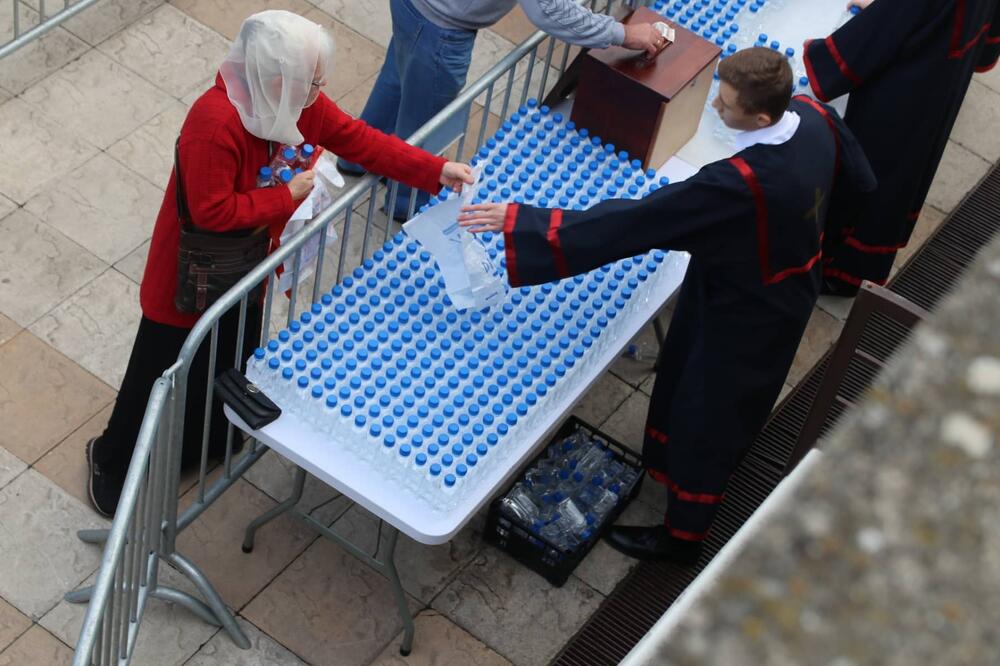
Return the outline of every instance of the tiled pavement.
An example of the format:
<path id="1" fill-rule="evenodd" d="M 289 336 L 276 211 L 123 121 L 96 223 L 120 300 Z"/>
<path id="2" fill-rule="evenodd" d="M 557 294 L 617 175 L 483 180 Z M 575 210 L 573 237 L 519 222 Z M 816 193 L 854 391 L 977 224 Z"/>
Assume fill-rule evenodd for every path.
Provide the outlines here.
<path id="1" fill-rule="evenodd" d="M 359 113 L 380 65 L 390 35 L 386 1 L 377 0 L 105 0 L 0 64 L 0 237 L 0 464 L 0 664 L 68 664 L 83 610 L 61 600 L 62 592 L 92 578 L 100 559 L 97 549 L 77 542 L 75 529 L 106 524 L 86 504 L 83 444 L 106 423 L 139 317 L 137 292 L 151 228 L 171 164 L 171 145 L 188 106 L 210 81 L 244 15 L 266 8 L 290 8 L 330 27 L 337 40 L 337 67 L 325 91 L 351 113 Z M 387 581 L 336 546 L 321 540 L 288 518 L 263 528 L 253 555 L 243 555 L 238 546 L 243 525 L 288 491 L 289 465 L 270 453 L 180 538 L 180 548 L 205 568 L 255 644 L 251 653 L 238 650 L 221 632 L 162 602 L 150 603 L 135 664 L 545 664 L 628 570 L 629 562 L 600 543 L 563 588 L 557 590 L 480 541 L 481 518 L 446 546 L 426 547 L 404 539 L 398 551 L 403 582 L 418 620 L 414 653 L 404 663 L 396 653 L 401 630 Z M 1000 157 L 1000 69 L 974 81 L 910 247 L 900 253 L 903 261 Z M 653 334 L 645 329 L 637 341 L 640 360 L 620 359 L 586 396 L 576 413 L 636 448 L 652 384 Z M 848 304 L 821 298 L 788 379 L 793 384 L 835 340 Z M 532 31 L 518 12 L 479 36 L 470 81 Z M 357 509 L 345 512 L 326 487 L 311 481 L 305 497 L 320 518 L 373 543 L 374 521 Z M 636 522 L 654 521 L 662 504 L 651 483 L 626 517 Z M 10 24 L 10 3 L 0 3 L 0 40 Z M 37 0 L 24 0 L 26 22 L 34 21 Z M 166 568 L 164 577 L 186 585 L 176 573 Z"/>

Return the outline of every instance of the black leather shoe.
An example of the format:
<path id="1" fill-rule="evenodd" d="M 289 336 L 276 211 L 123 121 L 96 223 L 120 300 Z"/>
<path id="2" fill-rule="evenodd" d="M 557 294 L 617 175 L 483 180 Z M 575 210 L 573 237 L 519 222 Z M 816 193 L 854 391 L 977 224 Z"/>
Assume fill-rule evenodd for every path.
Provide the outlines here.
<path id="1" fill-rule="evenodd" d="M 338 159 L 337 164 L 337 168 L 339 173 L 357 177 L 362 176 L 368 172 L 366 170 L 357 165 Z"/>
<path id="2" fill-rule="evenodd" d="M 690 566 L 697 562 L 701 554 L 702 547 L 701 543 L 688 541 L 671 537 L 663 525 L 648 526 L 612 526 L 605 535 L 605 539 L 612 547 L 626 555 L 645 561 L 670 561 L 683 566 Z"/>
<path id="3" fill-rule="evenodd" d="M 109 519 L 113 517 L 118 505 L 124 482 L 124 477 L 109 472 L 106 468 L 95 461 L 92 449 L 98 444 L 98 438 L 94 437 L 88 441 L 86 447 L 86 457 L 89 471 L 88 488 L 88 495 L 95 510 L 102 516 Z"/>
<path id="4" fill-rule="evenodd" d="M 856 297 L 859 290 L 858 286 L 845 282 L 835 278 L 825 278 L 822 283 L 820 291 L 821 295 L 827 295 L 836 297 L 851 298 Z"/>

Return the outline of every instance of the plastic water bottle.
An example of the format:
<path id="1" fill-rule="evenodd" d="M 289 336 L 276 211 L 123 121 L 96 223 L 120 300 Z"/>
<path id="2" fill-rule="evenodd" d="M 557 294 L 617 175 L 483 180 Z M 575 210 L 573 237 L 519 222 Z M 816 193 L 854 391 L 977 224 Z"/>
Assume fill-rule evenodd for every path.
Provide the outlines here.
<path id="1" fill-rule="evenodd" d="M 270 187 L 273 183 L 273 170 L 268 166 L 262 166 L 259 170 L 257 180 L 257 187 L 260 188 Z"/>
<path id="2" fill-rule="evenodd" d="M 308 143 L 303 143 L 298 151 L 296 166 L 306 169 L 310 167 L 313 157 L 315 153 L 315 149 L 313 145 Z"/>
<path id="3" fill-rule="evenodd" d="M 295 148 L 290 146 L 282 146 L 272 158 L 270 166 L 273 171 L 278 172 L 285 168 L 295 168 L 297 159 L 297 152 Z"/>
<path id="4" fill-rule="evenodd" d="M 501 505 L 515 518 L 525 524 L 529 525 L 536 521 L 541 513 L 538 505 L 529 490 L 519 483 L 501 500 Z"/>
<path id="5" fill-rule="evenodd" d="M 835 31 L 841 27 L 862 11 L 862 10 L 859 6 L 853 5 L 841 15 L 836 24 L 834 30 Z"/>
<path id="6" fill-rule="evenodd" d="M 287 185 L 290 183 L 294 176 L 292 169 L 286 167 L 278 170 L 278 176 L 277 180 L 278 184 L 282 184 Z"/>

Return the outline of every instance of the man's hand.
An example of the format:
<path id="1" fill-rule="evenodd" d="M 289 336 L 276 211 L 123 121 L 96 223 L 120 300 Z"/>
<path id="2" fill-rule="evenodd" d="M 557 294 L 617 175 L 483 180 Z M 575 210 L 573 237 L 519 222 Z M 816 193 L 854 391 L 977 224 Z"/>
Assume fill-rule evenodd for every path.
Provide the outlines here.
<path id="1" fill-rule="evenodd" d="M 622 46 L 629 49 L 636 50 L 643 50 L 651 57 L 656 55 L 661 48 L 666 45 L 666 39 L 650 24 L 644 23 L 642 24 L 632 24 L 624 25 L 625 33 L 625 38 Z"/>
<path id="2" fill-rule="evenodd" d="M 507 203 L 485 203 L 466 206 L 462 208 L 458 220 L 459 225 L 472 233 L 493 232 L 499 233 L 503 231 L 507 208 Z"/>
<path id="3" fill-rule="evenodd" d="M 850 0 L 847 6 L 848 10 L 849 9 L 856 6 L 863 10 L 867 8 L 874 0 Z"/>
<path id="4" fill-rule="evenodd" d="M 288 185 L 293 201 L 299 201 L 305 198 L 313 188 L 315 175 L 311 169 L 300 173 L 294 176 Z"/>
<path id="5" fill-rule="evenodd" d="M 454 191 L 459 192 L 463 183 L 470 184 L 474 183 L 471 167 L 466 164 L 454 162 L 446 162 L 442 169 L 439 181 L 442 185 Z"/>

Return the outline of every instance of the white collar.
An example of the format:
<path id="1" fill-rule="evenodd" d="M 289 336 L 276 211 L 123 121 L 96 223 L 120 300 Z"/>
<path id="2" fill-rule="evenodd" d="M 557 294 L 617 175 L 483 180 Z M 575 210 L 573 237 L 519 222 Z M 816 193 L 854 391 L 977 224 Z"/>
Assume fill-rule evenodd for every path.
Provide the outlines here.
<path id="1" fill-rule="evenodd" d="M 799 115 L 791 111 L 785 111 L 782 117 L 777 123 L 760 129 L 740 132 L 736 135 L 735 140 L 738 150 L 742 151 L 756 144 L 777 145 L 787 142 L 795 133 L 800 123 Z"/>

